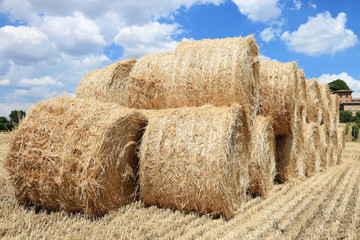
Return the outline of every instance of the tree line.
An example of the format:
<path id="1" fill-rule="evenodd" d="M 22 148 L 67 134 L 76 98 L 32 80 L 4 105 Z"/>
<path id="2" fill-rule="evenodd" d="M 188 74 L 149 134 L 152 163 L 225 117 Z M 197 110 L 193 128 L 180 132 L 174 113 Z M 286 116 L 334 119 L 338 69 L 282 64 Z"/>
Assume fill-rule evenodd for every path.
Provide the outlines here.
<path id="1" fill-rule="evenodd" d="M 26 115 L 25 111 L 21 110 L 12 110 L 9 116 L 9 120 L 4 116 L 0 116 L 0 131 L 10 131 L 15 128 L 19 124 L 20 120 L 24 118 Z"/>

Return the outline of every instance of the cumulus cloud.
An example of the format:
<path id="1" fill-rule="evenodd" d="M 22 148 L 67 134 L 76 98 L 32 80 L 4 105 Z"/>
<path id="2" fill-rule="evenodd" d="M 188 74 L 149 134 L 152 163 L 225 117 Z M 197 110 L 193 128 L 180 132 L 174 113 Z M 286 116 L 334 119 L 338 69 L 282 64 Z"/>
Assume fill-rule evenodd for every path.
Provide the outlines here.
<path id="1" fill-rule="evenodd" d="M 56 81 L 50 77 L 48 76 L 44 76 L 46 77 L 36 78 L 31 78 L 33 79 L 27 78 L 23 79 L 19 81 L 18 86 L 41 86 L 52 85 L 60 87 L 64 86 L 64 84 L 58 81 Z"/>
<path id="2" fill-rule="evenodd" d="M 354 46 L 357 41 L 357 37 L 352 30 L 346 28 L 345 24 L 347 20 L 345 13 L 339 13 L 337 17 L 333 19 L 329 12 L 325 12 L 317 15 L 316 17 L 309 17 L 307 23 L 300 25 L 297 31 L 291 32 L 287 31 L 282 34 L 281 38 L 291 50 L 313 56 L 324 54 L 332 55 L 347 48 Z"/>
<path id="3" fill-rule="evenodd" d="M 359 97 L 360 99 L 360 80 L 355 79 L 347 73 L 345 72 L 338 74 L 323 74 L 319 77 L 318 78 L 320 83 L 328 83 L 337 79 L 341 79 L 345 81 L 349 87 L 350 89 L 354 91 L 353 96 L 354 97 Z"/>
<path id="4" fill-rule="evenodd" d="M 20 26 L 16 27 L 12 26 L 5 26 L 0 29 L 0 53 L 3 57 L 11 60 L 15 63 L 21 65 L 27 65 L 37 61 L 41 61 L 49 58 L 54 52 L 54 47 L 45 34 L 37 28 L 35 27 Z"/>
<path id="5" fill-rule="evenodd" d="M 302 5 L 302 2 L 299 0 L 293 0 L 294 5 L 296 10 L 300 10 Z"/>
<path id="6" fill-rule="evenodd" d="M 277 63 L 277 59 L 274 59 L 270 57 L 266 56 L 262 54 L 260 54 L 259 57 L 261 62 L 268 60 L 271 61 L 276 61 Z"/>
<path id="7" fill-rule="evenodd" d="M 195 4 L 211 4 L 218 5 L 226 1 L 224 0 L 145 0 L 129 1 L 107 0 L 106 2 L 93 0 L 94 1 L 89 1 L 81 0 L 77 1 L 69 0 L 56 1 L 40 0 L 2 0 L 0 3 L 0 12 L 6 12 L 12 20 L 21 20 L 32 23 L 38 21 L 38 13 L 55 16 L 64 16 L 71 15 L 75 11 L 83 12 L 87 16 L 92 19 L 102 18 L 106 14 L 110 12 L 116 13 L 127 25 L 141 25 L 151 21 L 152 18 L 167 17 L 173 13 L 182 6 L 188 8 Z"/>
<path id="8" fill-rule="evenodd" d="M 3 116 L 8 117 L 10 114 L 12 110 L 20 110 L 27 111 L 32 104 L 33 106 L 33 103 L 14 103 L 8 104 L 4 103 L 0 103 L 0 116 Z"/>
<path id="9" fill-rule="evenodd" d="M 281 10 L 278 5 L 278 0 L 233 0 L 233 1 L 238 7 L 240 12 L 245 15 L 250 19 L 253 21 L 257 21 L 266 22 L 272 19 L 274 19 L 278 18 L 281 14 Z"/>
<path id="10" fill-rule="evenodd" d="M 124 55 L 125 58 L 130 57 L 138 57 L 147 53 L 154 52 L 163 52 L 172 51 L 175 47 L 177 43 L 176 41 L 172 39 L 172 36 L 177 35 L 181 32 L 177 24 L 161 24 L 157 22 L 153 22 L 148 24 L 140 26 L 134 26 L 128 27 L 121 29 L 115 38 L 115 42 L 117 45 L 124 46 L 125 50 Z"/>
<path id="11" fill-rule="evenodd" d="M 260 33 L 260 35 L 261 39 L 267 43 L 279 37 L 281 34 L 282 29 L 279 27 L 275 28 L 273 27 L 269 27 L 265 29 Z"/>
<path id="12" fill-rule="evenodd" d="M 82 55 L 98 51 L 106 45 L 104 38 L 99 33 L 99 29 L 97 25 L 91 20 L 87 18 L 80 12 L 75 12 L 73 16 L 60 17 L 50 16 L 45 16 L 42 23 L 40 27 L 43 31 L 57 47 L 59 51 L 69 54 Z"/>
<path id="13" fill-rule="evenodd" d="M 0 80 L 0 86 L 5 86 L 10 85 L 10 82 L 12 82 L 8 79 L 4 79 L 6 80 Z"/>

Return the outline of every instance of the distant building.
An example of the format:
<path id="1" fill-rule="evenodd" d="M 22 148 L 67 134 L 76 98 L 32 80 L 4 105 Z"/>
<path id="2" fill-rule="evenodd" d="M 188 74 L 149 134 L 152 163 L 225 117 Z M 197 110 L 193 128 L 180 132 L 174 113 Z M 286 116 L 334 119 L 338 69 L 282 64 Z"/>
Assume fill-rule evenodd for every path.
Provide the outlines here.
<path id="1" fill-rule="evenodd" d="M 346 110 L 352 112 L 353 116 L 355 116 L 356 112 L 360 111 L 360 99 L 356 98 L 353 99 L 351 95 L 353 91 L 349 90 L 337 90 L 339 91 L 334 91 L 333 94 L 337 94 L 339 98 L 340 107 L 339 105 L 340 110 Z"/>

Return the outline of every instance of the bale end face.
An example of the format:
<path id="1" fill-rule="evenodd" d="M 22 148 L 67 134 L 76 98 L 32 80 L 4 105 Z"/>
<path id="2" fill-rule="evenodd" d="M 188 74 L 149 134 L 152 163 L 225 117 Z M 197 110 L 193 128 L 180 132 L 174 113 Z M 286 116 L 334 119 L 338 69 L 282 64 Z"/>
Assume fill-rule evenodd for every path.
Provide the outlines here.
<path id="1" fill-rule="evenodd" d="M 276 148 L 276 144 L 274 132 L 270 119 L 260 116 L 258 116 L 254 122 L 252 127 L 251 134 L 251 142 L 249 170 L 250 183 L 249 186 L 249 192 L 254 195 L 266 196 L 273 187 L 276 174 L 276 156 L 275 152 Z"/>
<path id="2" fill-rule="evenodd" d="M 148 127 L 143 137 L 140 149 L 140 177 L 141 195 L 145 204 L 153 205 L 185 211 L 195 211 L 202 214 L 211 213 L 215 215 L 220 214 L 226 217 L 231 217 L 236 208 L 246 199 L 246 192 L 248 185 L 248 147 L 249 135 L 247 114 L 240 106 L 219 108 L 208 106 L 198 108 L 186 108 L 165 110 L 159 111 L 150 118 Z"/>
<path id="3" fill-rule="evenodd" d="M 71 212 L 84 212 L 90 215 L 101 215 L 124 204 L 130 203 L 136 199 L 138 158 L 136 156 L 137 143 L 140 137 L 139 132 L 146 124 L 146 118 L 132 110 L 121 108 L 114 104 L 108 104 L 65 97 L 61 97 L 41 102 L 31 110 L 14 135 L 5 165 L 15 188 L 16 197 L 21 204 L 30 201 L 51 210 L 65 210 Z"/>

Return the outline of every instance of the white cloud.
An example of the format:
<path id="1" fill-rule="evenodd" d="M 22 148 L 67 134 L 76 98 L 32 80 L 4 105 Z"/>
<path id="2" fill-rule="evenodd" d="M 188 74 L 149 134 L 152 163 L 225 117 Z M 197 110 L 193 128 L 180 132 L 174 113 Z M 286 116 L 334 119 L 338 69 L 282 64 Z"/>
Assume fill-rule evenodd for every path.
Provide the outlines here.
<path id="1" fill-rule="evenodd" d="M 5 86 L 10 85 L 10 82 L 12 82 L 8 79 L 4 79 L 6 80 L 0 80 L 0 86 Z"/>
<path id="2" fill-rule="evenodd" d="M 54 49 L 53 45 L 49 41 L 47 36 L 37 28 L 35 27 L 20 26 L 16 27 L 12 26 L 5 26 L 0 29 L 0 53 L 3 57 L 11 60 L 15 63 L 21 65 L 26 65 L 31 64 L 35 61 L 41 61 L 47 59 L 54 53 Z"/>
<path id="3" fill-rule="evenodd" d="M 88 54 L 92 52 L 96 52 L 102 49 L 106 44 L 103 36 L 99 35 L 99 29 L 97 25 L 91 20 L 87 18 L 80 12 L 75 12 L 73 16 L 59 17 L 49 16 L 45 16 L 42 23 L 40 27 L 44 33 L 46 33 L 49 38 L 57 47 L 59 51 L 69 54 L 79 55 Z"/>
<path id="4" fill-rule="evenodd" d="M 302 2 L 299 0 L 293 0 L 294 6 L 295 4 L 295 9 L 298 10 L 300 10 L 302 5 Z"/>
<path id="5" fill-rule="evenodd" d="M 261 62 L 265 61 L 266 60 L 279 62 L 278 61 L 277 59 L 274 59 L 270 57 L 266 56 L 262 54 L 260 54 L 259 57 Z"/>
<path id="6" fill-rule="evenodd" d="M 0 103 L 0 116 L 3 116 L 8 117 L 10 114 L 12 110 L 20 110 L 27 111 L 32 104 L 33 106 L 33 103 L 12 103 L 10 104 Z"/>
<path id="7" fill-rule="evenodd" d="M 60 82 L 56 81 L 50 77 L 48 76 L 44 76 L 46 77 L 36 78 L 31 78 L 33 79 L 26 78 L 19 81 L 18 86 L 41 86 L 52 85 L 60 87 L 64 86 L 64 84 Z"/>
<path id="8" fill-rule="evenodd" d="M 253 21 L 257 21 L 266 22 L 272 19 L 274 19 L 278 18 L 281 14 L 281 10 L 278 5 L 278 0 L 233 0 L 233 1 L 238 7 L 240 12 L 245 15 L 250 19 Z"/>
<path id="9" fill-rule="evenodd" d="M 265 29 L 260 33 L 260 35 L 261 39 L 266 42 L 267 42 L 267 43 L 275 38 L 275 34 L 272 28 L 270 27 Z"/>
<path id="10" fill-rule="evenodd" d="M 355 79 L 349 75 L 345 72 L 338 74 L 323 74 L 317 79 L 319 79 L 319 83 L 328 83 L 337 79 L 340 79 L 345 81 L 349 87 L 350 89 L 354 91 L 353 96 L 354 97 L 360 97 L 360 80 Z"/>
<path id="11" fill-rule="evenodd" d="M 101 18 L 106 14 L 113 11 L 120 18 L 124 20 L 127 26 L 132 25 L 142 25 L 154 19 L 161 17 L 167 17 L 173 13 L 182 6 L 188 8 L 195 4 L 213 4 L 218 5 L 226 1 L 224 0 L 147 0 L 125 1 L 112 0 L 102 1 L 94 0 L 90 1 L 86 0 L 80 0 L 76 1 L 72 0 L 53 1 L 45 0 L 2 0 L 0 3 L 0 12 L 6 12 L 12 20 L 21 20 L 32 23 L 37 22 L 39 13 L 47 15 L 58 16 L 65 16 L 72 15 L 74 11 L 84 12 L 84 15 L 92 19 L 97 19 Z"/>
<path id="12" fill-rule="evenodd" d="M 287 31 L 282 34 L 281 39 L 285 41 L 289 49 L 294 50 L 292 51 L 303 53 L 314 56 L 324 54 L 329 54 L 331 55 L 350 47 L 354 46 L 357 41 L 357 37 L 352 30 L 346 29 L 345 24 L 347 20 L 345 13 L 339 13 L 337 17 L 333 19 L 329 12 L 325 12 L 317 15 L 316 17 L 309 17 L 307 23 L 302 25 L 295 31 L 291 33 Z"/>
<path id="13" fill-rule="evenodd" d="M 313 0 L 310 0 L 309 3 L 308 3 L 311 8 L 316 9 L 317 7 L 318 6 L 311 1 Z"/>
<path id="14" fill-rule="evenodd" d="M 121 29 L 115 38 L 115 42 L 117 45 L 124 46 L 125 50 L 124 56 L 125 58 L 132 57 L 138 57 L 147 53 L 154 52 L 152 53 L 172 51 L 176 47 L 177 42 L 171 37 L 180 34 L 179 26 L 176 24 L 161 24 L 157 22 L 153 22 L 142 26 L 134 26 L 123 28 Z"/>

